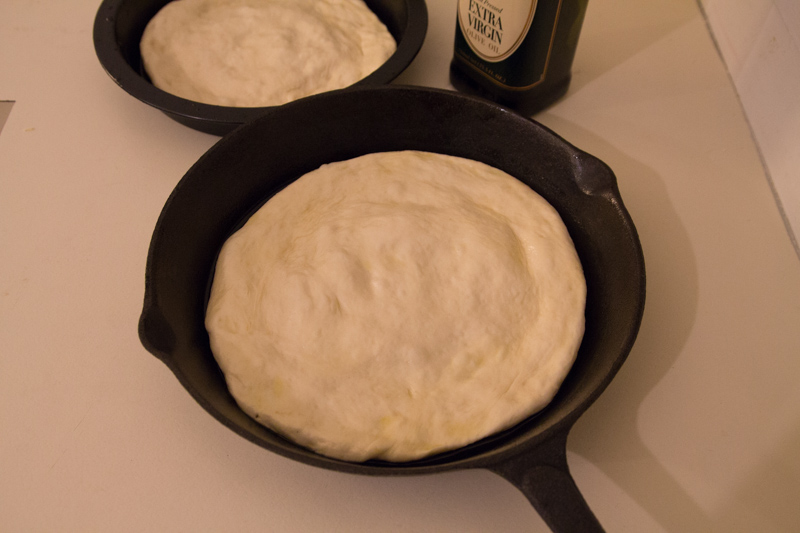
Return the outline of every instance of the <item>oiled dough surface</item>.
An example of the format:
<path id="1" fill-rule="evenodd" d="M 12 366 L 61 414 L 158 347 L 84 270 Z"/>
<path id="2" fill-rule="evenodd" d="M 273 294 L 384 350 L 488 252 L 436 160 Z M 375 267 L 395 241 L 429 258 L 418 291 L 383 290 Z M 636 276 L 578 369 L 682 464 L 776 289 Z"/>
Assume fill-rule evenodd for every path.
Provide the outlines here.
<path id="1" fill-rule="evenodd" d="M 175 0 L 165 5 L 147 25 L 140 44 L 144 66 L 154 85 L 168 92 L 197 102 L 236 107 L 254 107 L 278 105 L 309 95 L 346 87 L 366 77 L 386 61 L 396 50 L 395 41 L 375 14 L 369 10 L 362 0 Z"/>
<path id="2" fill-rule="evenodd" d="M 585 283 L 581 266 L 567 231 L 555 210 L 525 185 L 497 169 L 466 159 L 421 152 L 395 152 L 369 155 L 324 166 L 302 177 L 271 199 L 222 247 L 205 320 L 213 351 L 225 375 L 230 391 L 244 410 L 265 425 L 322 454 L 355 462 L 375 457 L 402 462 L 464 445 L 512 425 L 542 408 L 552 398 L 572 364 L 584 330 Z"/>

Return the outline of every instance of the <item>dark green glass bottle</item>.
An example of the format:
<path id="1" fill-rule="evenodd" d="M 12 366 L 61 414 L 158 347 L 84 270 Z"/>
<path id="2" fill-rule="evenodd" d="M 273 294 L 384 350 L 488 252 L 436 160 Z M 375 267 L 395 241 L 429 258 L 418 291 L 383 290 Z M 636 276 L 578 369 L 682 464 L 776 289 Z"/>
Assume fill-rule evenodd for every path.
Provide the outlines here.
<path id="1" fill-rule="evenodd" d="M 532 114 L 552 104 L 566 92 L 571 79 L 571 69 L 588 0 L 458 0 L 454 56 L 450 68 L 450 80 L 458 90 L 478 95 L 515 109 L 526 115 Z"/>

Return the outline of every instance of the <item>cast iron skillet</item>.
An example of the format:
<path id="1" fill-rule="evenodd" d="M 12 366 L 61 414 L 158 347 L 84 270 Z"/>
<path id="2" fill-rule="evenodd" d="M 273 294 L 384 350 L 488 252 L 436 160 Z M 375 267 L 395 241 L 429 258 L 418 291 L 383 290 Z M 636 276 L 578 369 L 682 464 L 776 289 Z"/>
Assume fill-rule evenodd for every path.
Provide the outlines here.
<path id="1" fill-rule="evenodd" d="M 554 531 L 602 531 L 571 477 L 566 462 L 566 438 L 573 424 L 610 382 L 634 343 L 644 308 L 645 276 L 643 257 L 636 230 L 622 203 L 613 172 L 598 159 L 579 150 L 539 124 L 495 104 L 447 91 L 386 85 L 378 88 L 344 90 L 307 98 L 273 110 L 222 139 L 187 172 L 168 199 L 155 228 L 147 260 L 144 305 L 138 329 L 143 345 L 169 367 L 186 389 L 215 418 L 245 438 L 269 450 L 304 463 L 351 473 L 382 475 L 423 474 L 470 468 L 485 468 L 505 477 L 523 492 Z M 283 438 L 252 420 L 237 406 L 212 355 L 204 325 L 206 297 L 218 250 L 234 229 L 266 199 L 303 174 L 323 164 L 369 153 L 405 149 L 423 150 L 476 159 L 506 171 L 539 192 L 560 212 L 577 248 L 587 279 L 586 331 L 576 361 L 554 400 L 544 410 L 510 429 L 458 450 L 407 463 L 372 461 L 357 464 L 324 457 Z"/>
<path id="2" fill-rule="evenodd" d="M 178 122 L 197 130 L 216 135 L 223 135 L 259 115 L 270 108 L 240 108 L 203 104 L 184 99 L 161 90 L 153 86 L 142 65 L 139 45 L 143 31 L 150 20 L 169 0 L 103 0 L 96 15 L 93 33 L 95 51 L 102 66 L 113 80 L 127 92 L 141 101 L 158 109 Z M 421 48 L 426 35 L 428 18 L 425 0 L 364 0 L 370 9 L 380 18 L 397 42 L 397 50 L 382 66 L 353 86 L 370 86 L 386 84 L 395 78 L 409 65 Z"/>

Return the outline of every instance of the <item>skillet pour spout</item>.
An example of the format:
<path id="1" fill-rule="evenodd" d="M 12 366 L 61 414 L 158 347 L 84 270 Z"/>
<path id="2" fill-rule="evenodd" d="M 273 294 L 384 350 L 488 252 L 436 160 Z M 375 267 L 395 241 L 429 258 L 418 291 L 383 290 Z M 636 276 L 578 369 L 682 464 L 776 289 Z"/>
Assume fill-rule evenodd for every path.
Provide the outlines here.
<path id="1" fill-rule="evenodd" d="M 641 322 L 645 297 L 645 267 L 637 232 L 621 199 L 612 170 L 598 159 L 578 149 L 538 123 L 495 104 L 474 97 L 436 89 L 388 86 L 349 89 L 306 98 L 274 109 L 221 139 L 185 174 L 165 204 L 153 234 L 146 266 L 144 305 L 138 330 L 144 347 L 160 358 L 201 406 L 228 428 L 263 448 L 303 463 L 339 471 L 369 475 L 416 475 L 472 468 L 488 469 L 507 479 L 526 495 L 553 532 L 603 531 L 570 475 L 566 459 L 566 440 L 571 427 L 609 384 L 631 350 Z M 300 176 L 326 163 L 348 159 L 369 153 L 398 150 L 421 150 L 475 159 L 505 171 L 535 190 L 555 207 L 569 230 L 582 264 L 587 285 L 585 333 L 575 362 L 555 397 L 543 410 L 513 427 L 460 449 L 408 463 L 365 462 L 351 463 L 319 455 L 278 435 L 247 416 L 233 400 L 211 352 L 204 324 L 207 293 L 218 253 L 226 238 L 262 203 Z"/>

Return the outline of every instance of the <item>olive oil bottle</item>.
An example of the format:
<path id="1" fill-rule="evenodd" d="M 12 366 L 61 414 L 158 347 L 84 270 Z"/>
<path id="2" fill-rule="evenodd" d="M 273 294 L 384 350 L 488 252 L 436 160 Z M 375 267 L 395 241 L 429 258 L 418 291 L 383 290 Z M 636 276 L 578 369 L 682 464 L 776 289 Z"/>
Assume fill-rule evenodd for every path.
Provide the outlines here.
<path id="1" fill-rule="evenodd" d="M 588 0 L 458 0 L 454 54 L 450 68 L 450 82 L 460 91 L 476 94 L 530 115 L 552 104 L 566 92 L 571 79 L 571 69 Z"/>

